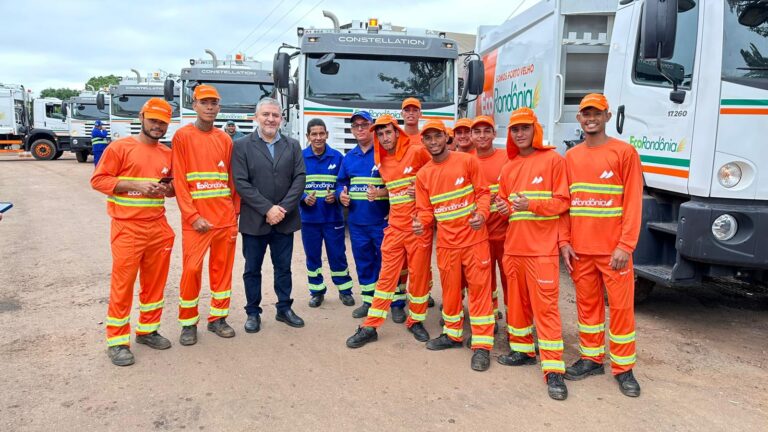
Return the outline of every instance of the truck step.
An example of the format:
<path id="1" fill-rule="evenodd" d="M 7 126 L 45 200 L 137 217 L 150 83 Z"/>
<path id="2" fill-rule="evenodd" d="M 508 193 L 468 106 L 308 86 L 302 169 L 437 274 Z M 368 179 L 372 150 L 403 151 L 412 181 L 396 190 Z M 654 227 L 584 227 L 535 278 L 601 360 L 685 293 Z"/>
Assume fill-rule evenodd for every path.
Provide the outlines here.
<path id="1" fill-rule="evenodd" d="M 677 235 L 678 223 L 676 222 L 648 222 L 647 227 L 652 230 L 676 236 Z"/>
<path id="2" fill-rule="evenodd" d="M 639 265 L 635 264 L 634 268 L 636 276 L 644 278 L 666 286 L 669 286 L 672 280 L 673 267 L 668 265 Z"/>

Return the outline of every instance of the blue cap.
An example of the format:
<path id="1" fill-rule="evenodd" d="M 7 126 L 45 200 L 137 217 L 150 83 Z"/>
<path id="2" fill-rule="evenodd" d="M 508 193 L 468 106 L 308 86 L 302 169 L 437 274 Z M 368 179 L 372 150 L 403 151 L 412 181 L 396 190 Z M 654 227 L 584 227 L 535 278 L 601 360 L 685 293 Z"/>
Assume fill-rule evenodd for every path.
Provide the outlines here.
<path id="1" fill-rule="evenodd" d="M 95 126 L 102 126 L 102 121 L 100 120 L 96 120 L 95 122 Z"/>
<path id="2" fill-rule="evenodd" d="M 354 121 L 355 117 L 360 117 L 371 123 L 373 123 L 373 118 L 370 112 L 364 110 L 360 110 L 355 112 L 354 112 L 352 116 L 351 117 L 351 121 Z"/>

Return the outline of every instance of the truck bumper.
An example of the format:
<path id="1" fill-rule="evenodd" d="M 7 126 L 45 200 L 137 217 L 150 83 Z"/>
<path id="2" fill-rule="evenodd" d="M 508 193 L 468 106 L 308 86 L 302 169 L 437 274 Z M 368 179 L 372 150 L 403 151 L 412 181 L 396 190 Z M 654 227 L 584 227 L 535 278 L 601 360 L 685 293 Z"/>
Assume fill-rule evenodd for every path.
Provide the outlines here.
<path id="1" fill-rule="evenodd" d="M 72 137 L 70 143 L 70 147 L 72 152 L 77 152 L 85 150 L 90 151 L 92 150 L 91 137 Z"/>
<path id="2" fill-rule="evenodd" d="M 746 269 L 768 269 L 768 201 L 723 200 L 719 199 L 695 198 L 682 204 L 679 212 L 676 248 L 679 254 L 687 260 L 719 266 L 728 266 Z M 738 229 L 734 237 L 725 241 L 718 240 L 712 233 L 712 223 L 723 214 L 729 214 L 735 218 L 738 224 Z"/>

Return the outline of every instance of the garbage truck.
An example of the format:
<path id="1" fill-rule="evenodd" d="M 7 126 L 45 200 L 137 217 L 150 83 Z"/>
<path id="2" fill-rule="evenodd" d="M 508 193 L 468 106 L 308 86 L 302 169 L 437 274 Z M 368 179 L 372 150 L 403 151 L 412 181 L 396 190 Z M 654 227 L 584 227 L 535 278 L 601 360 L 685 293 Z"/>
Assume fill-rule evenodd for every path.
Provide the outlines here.
<path id="1" fill-rule="evenodd" d="M 470 114 L 492 114 L 499 126 L 497 143 L 502 146 L 510 112 L 525 105 L 535 110 L 545 129 L 545 138 L 562 152 L 580 141 L 582 133 L 576 120 L 579 100 L 590 92 L 606 93 L 613 116 L 607 132 L 637 148 L 643 166 L 644 186 L 642 231 L 634 257 L 637 301 L 645 299 L 657 283 L 667 287 L 714 285 L 739 294 L 768 295 L 768 243 L 764 240 L 768 231 L 768 153 L 762 147 L 768 132 L 768 4 L 762 0 L 542 0 L 500 25 L 479 27 L 476 51 L 484 59 L 485 81 L 482 94 L 470 108 Z"/>
<path id="2" fill-rule="evenodd" d="M 77 161 L 82 163 L 87 162 L 88 156 L 92 153 L 91 132 L 95 125 L 95 121 L 100 121 L 104 129 L 108 132 L 110 131 L 110 100 L 105 98 L 106 105 L 103 109 L 99 109 L 96 101 L 98 92 L 92 91 L 84 91 L 77 96 L 66 100 L 63 106 L 63 110 L 67 117 L 70 128 L 70 150 L 76 155 Z"/>

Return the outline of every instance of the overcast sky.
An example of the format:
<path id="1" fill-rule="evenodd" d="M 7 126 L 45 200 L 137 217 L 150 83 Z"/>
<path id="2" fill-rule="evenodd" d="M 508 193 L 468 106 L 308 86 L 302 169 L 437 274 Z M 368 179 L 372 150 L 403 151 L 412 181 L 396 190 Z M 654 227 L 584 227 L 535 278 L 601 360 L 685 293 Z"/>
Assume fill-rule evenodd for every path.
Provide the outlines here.
<path id="1" fill-rule="evenodd" d="M 177 74 L 188 65 L 189 59 L 207 57 L 203 50 L 210 47 L 221 59 L 227 54 L 241 51 L 269 64 L 277 48 L 283 42 L 296 44 L 296 26 L 326 28 L 331 26 L 330 21 L 322 16 L 322 9 L 334 12 L 342 23 L 374 17 L 396 25 L 475 34 L 478 26 L 500 24 L 522 3 L 524 9 L 537 0 L 394 0 L 384 1 L 336 0 L 154 0 L 104 1 L 82 0 L 0 0 L 0 16 L 4 17 L 0 29 L 0 83 L 22 84 L 36 92 L 48 87 L 82 89 L 86 80 L 93 76 L 114 74 L 120 76 L 131 75 L 130 69 L 134 68 L 145 74 L 160 69 Z"/>

